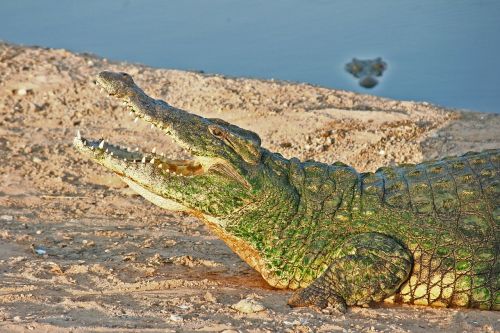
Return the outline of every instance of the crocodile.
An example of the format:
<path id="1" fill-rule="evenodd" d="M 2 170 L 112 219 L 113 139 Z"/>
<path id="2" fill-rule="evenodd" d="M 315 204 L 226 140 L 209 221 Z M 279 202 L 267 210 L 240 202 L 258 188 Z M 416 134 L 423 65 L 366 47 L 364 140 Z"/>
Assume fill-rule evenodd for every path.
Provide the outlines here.
<path id="1" fill-rule="evenodd" d="M 383 167 L 374 172 L 359 173 L 351 166 L 338 162 L 331 164 L 288 158 L 263 148 L 258 134 L 219 119 L 205 118 L 172 106 L 162 100 L 149 97 L 127 73 L 106 71 L 99 73 L 95 81 L 106 93 L 121 100 L 135 116 L 170 137 L 192 156 L 189 160 L 170 159 L 162 154 L 131 151 L 103 140 L 87 139 L 78 131 L 73 143 L 77 150 L 116 174 L 131 188 L 148 200 L 164 209 L 191 213 L 202 221 L 272 287 L 294 291 L 287 303 L 291 306 L 309 306 L 345 312 L 350 306 L 365 306 L 375 302 L 386 302 L 447 307 L 463 307 L 500 310 L 499 222 L 500 224 L 499 185 L 500 148 L 419 163 Z"/>
<path id="2" fill-rule="evenodd" d="M 356 78 L 360 79 L 359 81 L 359 85 L 365 88 L 373 88 L 378 84 L 378 80 L 374 77 L 380 77 L 387 68 L 387 63 L 379 57 L 378 58 L 367 60 L 362 60 L 355 58 L 350 62 L 345 65 L 345 70 Z"/>

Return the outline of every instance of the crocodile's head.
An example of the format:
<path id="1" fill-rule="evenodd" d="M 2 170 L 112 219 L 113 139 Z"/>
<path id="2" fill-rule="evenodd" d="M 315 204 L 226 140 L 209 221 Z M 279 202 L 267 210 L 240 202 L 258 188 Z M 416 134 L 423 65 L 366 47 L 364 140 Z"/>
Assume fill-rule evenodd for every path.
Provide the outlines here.
<path id="1" fill-rule="evenodd" d="M 95 81 L 110 95 L 122 100 L 138 118 L 149 123 L 170 137 L 192 155 L 192 160 L 172 160 L 155 152 L 147 153 L 128 150 L 101 140 L 86 139 L 78 133 L 73 145 L 81 152 L 118 175 L 132 188 L 154 203 L 167 209 L 193 212 L 209 218 L 217 218 L 226 216 L 252 201 L 257 185 L 252 180 L 259 167 L 262 152 L 259 135 L 217 119 L 207 119 L 173 107 L 160 100 L 156 100 L 146 95 L 134 82 L 131 76 L 125 73 L 101 72 Z"/>

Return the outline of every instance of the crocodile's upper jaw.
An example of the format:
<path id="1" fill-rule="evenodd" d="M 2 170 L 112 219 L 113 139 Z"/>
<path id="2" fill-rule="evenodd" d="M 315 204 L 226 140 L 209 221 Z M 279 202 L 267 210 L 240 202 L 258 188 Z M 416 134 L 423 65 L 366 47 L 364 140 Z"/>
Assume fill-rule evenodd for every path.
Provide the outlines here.
<path id="1" fill-rule="evenodd" d="M 246 176 L 249 168 L 256 164 L 260 156 L 260 140 L 257 135 L 217 119 L 207 119 L 170 106 L 166 103 L 149 97 L 137 86 L 129 75 L 124 73 L 102 72 L 97 76 L 96 83 L 110 95 L 122 99 L 136 117 L 149 123 L 171 137 L 194 156 L 192 160 L 178 160 L 170 159 L 154 151 L 146 153 L 118 146 L 102 140 L 86 139 L 78 132 L 74 140 L 75 148 L 100 164 L 111 170 L 121 177 L 133 188 L 149 200 L 162 207 L 173 210 L 185 210 L 196 211 L 214 216 L 222 214 L 238 207 L 227 207 L 224 198 L 232 192 L 238 193 L 249 190 L 251 186 Z M 203 196 L 203 192 L 210 193 L 210 197 Z"/>

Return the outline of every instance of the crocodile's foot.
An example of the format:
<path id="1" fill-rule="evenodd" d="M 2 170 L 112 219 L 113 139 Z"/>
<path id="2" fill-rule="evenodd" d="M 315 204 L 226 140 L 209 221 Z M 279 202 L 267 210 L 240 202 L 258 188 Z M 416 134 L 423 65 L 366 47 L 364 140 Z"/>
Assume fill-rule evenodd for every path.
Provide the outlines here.
<path id="1" fill-rule="evenodd" d="M 346 313 L 348 309 L 347 305 L 344 299 L 334 293 L 327 294 L 322 290 L 316 288 L 313 286 L 310 288 L 305 288 L 300 290 L 296 292 L 289 298 L 288 303 L 291 307 L 306 307 L 308 306 L 317 308 L 321 310 L 325 309 L 330 308 L 341 313 Z"/>
<path id="2" fill-rule="evenodd" d="M 365 305 L 373 301 L 380 301 L 393 294 L 408 277 L 412 267 L 412 254 L 398 242 L 392 238 L 383 234 L 375 233 L 362 233 L 353 236 L 345 241 L 338 249 L 334 259 L 325 272 L 304 289 L 298 291 L 289 299 L 288 304 L 292 306 L 312 306 L 323 309 L 329 306 L 338 311 L 345 313 L 348 305 Z"/>

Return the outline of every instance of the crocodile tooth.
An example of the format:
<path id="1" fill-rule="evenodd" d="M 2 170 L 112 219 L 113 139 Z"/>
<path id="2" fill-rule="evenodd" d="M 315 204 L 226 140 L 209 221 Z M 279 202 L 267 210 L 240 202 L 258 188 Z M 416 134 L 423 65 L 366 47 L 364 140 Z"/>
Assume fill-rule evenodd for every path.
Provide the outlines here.
<path id="1" fill-rule="evenodd" d="M 112 157 L 114 153 L 112 152 L 110 152 L 110 154 Z"/>
<path id="2" fill-rule="evenodd" d="M 127 159 L 126 158 L 123 159 L 126 163 Z"/>
<path id="3" fill-rule="evenodd" d="M 145 155 L 142 159 L 142 163 L 145 163 L 146 162 L 146 158 Z"/>
<path id="4" fill-rule="evenodd" d="M 80 130 L 77 130 L 76 138 L 77 137 L 79 139 L 81 139 L 81 135 Z"/>
<path id="5" fill-rule="evenodd" d="M 162 152 L 159 154 L 163 157 L 164 157 L 164 153 Z"/>
<path id="6" fill-rule="evenodd" d="M 86 145 L 87 145 L 87 141 L 85 140 L 83 140 L 83 144 Z"/>
<path id="7" fill-rule="evenodd" d="M 122 103 L 123 106 L 126 106 L 127 104 L 126 100 L 125 102 L 124 100 Z"/>
<path id="8" fill-rule="evenodd" d="M 132 116 L 133 114 L 132 109 L 130 112 L 129 110 L 129 115 Z"/>
<path id="9" fill-rule="evenodd" d="M 100 90 L 101 93 L 104 92 L 104 88 L 101 87 Z"/>
<path id="10" fill-rule="evenodd" d="M 99 147 L 101 149 L 105 148 L 104 147 L 104 142 L 105 144 L 104 139 L 100 142 Z"/>
<path id="11" fill-rule="evenodd" d="M 154 129 L 154 125 L 152 123 L 151 125 L 151 129 Z"/>
<path id="12" fill-rule="evenodd" d="M 152 150 L 153 155 L 155 152 L 156 154 L 156 148 L 155 146 Z"/>
<path id="13" fill-rule="evenodd" d="M 140 150 L 139 149 L 137 146 L 135 149 L 136 152 Z"/>
<path id="14" fill-rule="evenodd" d="M 134 122 L 137 122 L 139 118 L 137 116 L 134 120 Z"/>
<path id="15" fill-rule="evenodd" d="M 109 149 L 107 147 L 105 151 L 107 153 L 109 153 Z"/>
<path id="16" fill-rule="evenodd" d="M 154 164 L 155 159 L 153 157 L 150 161 L 151 164 Z"/>
<path id="17" fill-rule="evenodd" d="M 160 163 L 158 166 L 158 168 L 162 169 L 160 168 L 162 168 L 162 164 Z"/>

